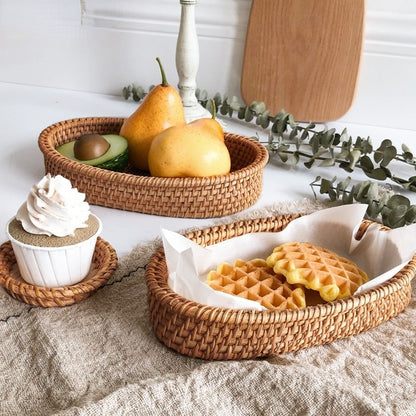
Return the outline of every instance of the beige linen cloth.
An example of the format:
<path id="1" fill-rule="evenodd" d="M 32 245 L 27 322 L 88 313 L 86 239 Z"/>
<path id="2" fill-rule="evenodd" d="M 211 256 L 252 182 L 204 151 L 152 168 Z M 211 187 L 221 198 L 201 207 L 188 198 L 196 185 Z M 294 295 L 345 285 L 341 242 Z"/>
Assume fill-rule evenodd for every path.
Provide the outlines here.
<path id="1" fill-rule="evenodd" d="M 409 307 L 395 319 L 365 333 L 327 345 L 271 358 L 239 361 L 206 361 L 182 356 L 161 344 L 152 333 L 146 297 L 145 267 L 160 241 L 138 246 L 131 254 L 121 259 L 117 271 L 107 284 L 88 299 L 69 307 L 47 309 L 30 306 L 15 300 L 0 287 L 0 415 L 170 415 L 349 415 L 416 415 L 416 316 L 415 285 Z M 303 200 L 295 203 L 279 204 L 267 210 L 253 211 L 221 220 L 227 222 L 237 219 L 275 214 L 309 212 L 322 207 L 313 201 Z"/>

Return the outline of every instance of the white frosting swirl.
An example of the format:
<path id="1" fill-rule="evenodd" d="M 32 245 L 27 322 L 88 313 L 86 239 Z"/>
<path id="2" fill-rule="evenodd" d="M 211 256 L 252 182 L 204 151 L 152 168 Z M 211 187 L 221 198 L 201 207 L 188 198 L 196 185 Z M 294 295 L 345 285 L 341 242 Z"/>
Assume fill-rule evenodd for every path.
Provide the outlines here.
<path id="1" fill-rule="evenodd" d="M 42 234 L 50 236 L 52 235 L 62 237 L 75 234 L 74 233 L 77 228 L 83 228 L 87 227 L 86 222 L 90 214 L 90 209 L 89 204 L 85 201 L 85 194 L 78 192 L 77 188 L 72 188 L 71 182 L 67 179 L 60 175 L 53 177 L 48 174 L 32 187 L 26 202 L 19 209 L 16 216 L 17 220 L 21 221 L 23 229 L 32 234 Z"/>

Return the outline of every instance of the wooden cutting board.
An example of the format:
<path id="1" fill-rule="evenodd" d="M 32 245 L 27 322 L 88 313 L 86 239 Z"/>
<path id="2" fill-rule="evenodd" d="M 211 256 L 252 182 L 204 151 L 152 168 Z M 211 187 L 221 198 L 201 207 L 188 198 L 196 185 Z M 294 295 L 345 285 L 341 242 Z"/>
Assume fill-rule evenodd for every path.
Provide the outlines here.
<path id="1" fill-rule="evenodd" d="M 293 114 L 297 121 L 329 121 L 341 117 L 348 111 L 354 99 L 362 52 L 365 10 L 365 0 L 252 0 L 251 9 L 247 32 L 241 84 L 241 94 L 247 105 L 254 101 L 263 101 L 272 113 L 276 114 L 282 109 Z"/>

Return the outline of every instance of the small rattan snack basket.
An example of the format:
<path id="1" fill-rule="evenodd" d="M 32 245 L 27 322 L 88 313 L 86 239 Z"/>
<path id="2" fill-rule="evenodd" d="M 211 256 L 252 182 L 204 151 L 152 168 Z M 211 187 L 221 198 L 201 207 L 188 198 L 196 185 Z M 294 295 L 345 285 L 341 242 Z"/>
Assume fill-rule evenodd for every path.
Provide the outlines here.
<path id="1" fill-rule="evenodd" d="M 104 134 L 118 134 L 124 119 L 100 117 L 73 119 L 60 122 L 43 129 L 39 137 L 38 144 L 44 156 L 45 172 L 66 177 L 81 192 L 86 193 L 86 199 L 90 204 L 156 215 L 190 218 L 206 218 L 223 216 L 244 210 L 254 204 L 261 195 L 263 171 L 268 159 L 268 153 L 265 147 L 255 140 L 235 134 L 225 133 L 225 141 L 231 156 L 231 172 L 227 175 L 199 178 L 171 178 L 151 177 L 142 172 L 115 172 L 86 165 L 63 156 L 55 149 L 59 146 L 73 140 L 83 134 L 91 133 Z"/>
<path id="2" fill-rule="evenodd" d="M 186 299 L 171 290 L 167 283 L 168 272 L 163 249 L 159 249 L 152 257 L 146 269 L 146 280 L 148 288 L 148 298 L 152 324 L 156 335 L 165 345 L 184 355 L 212 360 L 246 359 L 270 356 L 299 350 L 328 343 L 357 334 L 375 327 L 397 315 L 405 309 L 409 302 L 411 294 L 411 284 L 416 268 L 416 256 L 391 279 L 379 286 L 357 295 L 327 303 L 294 310 L 272 311 L 237 310 L 207 306 Z M 188 238 L 203 246 L 212 245 L 236 236 L 256 232 L 277 232 L 282 230 L 299 215 L 282 216 L 242 221 L 226 225 L 216 226 L 186 234 Z M 356 238 L 360 238 L 369 225 L 370 221 L 363 221 Z"/>

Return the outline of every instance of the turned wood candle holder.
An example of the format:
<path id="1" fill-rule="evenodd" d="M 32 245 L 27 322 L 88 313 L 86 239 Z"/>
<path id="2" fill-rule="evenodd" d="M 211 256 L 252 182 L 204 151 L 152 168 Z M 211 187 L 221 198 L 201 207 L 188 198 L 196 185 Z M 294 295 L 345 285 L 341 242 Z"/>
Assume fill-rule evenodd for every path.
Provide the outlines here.
<path id="1" fill-rule="evenodd" d="M 196 0 L 180 0 L 181 8 L 181 18 L 176 50 L 176 66 L 179 78 L 178 87 L 184 107 L 186 121 L 189 122 L 196 119 L 207 117 L 211 118 L 211 113 L 199 104 L 195 94 L 196 88 L 196 80 L 199 64 L 199 47 L 195 22 L 195 10 Z"/>

